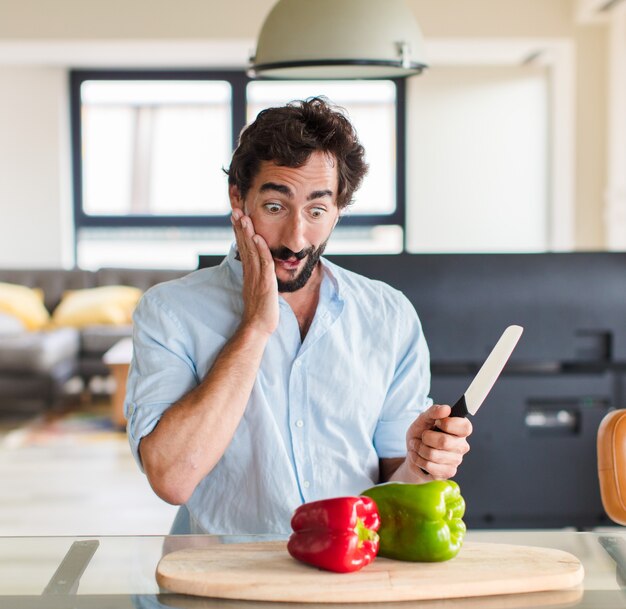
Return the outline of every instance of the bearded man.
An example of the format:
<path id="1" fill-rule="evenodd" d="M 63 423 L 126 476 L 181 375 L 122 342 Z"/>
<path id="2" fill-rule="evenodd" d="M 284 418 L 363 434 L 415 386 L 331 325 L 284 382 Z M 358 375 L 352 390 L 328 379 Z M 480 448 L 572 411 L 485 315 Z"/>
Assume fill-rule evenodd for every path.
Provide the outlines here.
<path id="1" fill-rule="evenodd" d="M 372 485 L 391 480 L 419 483 L 452 477 L 469 449 L 470 421 L 451 417 L 449 405 L 434 405 L 428 396 L 430 385 L 429 353 L 417 314 L 407 298 L 389 286 L 343 269 L 321 257 L 329 237 L 367 171 L 363 149 L 348 118 L 321 97 L 266 109 L 243 131 L 227 172 L 235 241 L 229 254 L 218 267 L 198 270 L 180 279 L 155 286 L 144 295 L 134 315 L 134 350 L 125 405 L 131 448 L 154 490 L 164 501 L 183 506 L 171 532 L 228 534 L 289 533 L 291 512 L 301 503 L 335 496 L 356 495 Z"/>

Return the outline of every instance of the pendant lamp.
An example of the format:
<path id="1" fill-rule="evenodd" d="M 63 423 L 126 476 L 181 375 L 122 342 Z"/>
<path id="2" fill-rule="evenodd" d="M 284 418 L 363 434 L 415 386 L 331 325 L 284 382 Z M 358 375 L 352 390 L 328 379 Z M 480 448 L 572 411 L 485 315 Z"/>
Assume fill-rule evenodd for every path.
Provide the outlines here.
<path id="1" fill-rule="evenodd" d="M 356 79 L 399 78 L 418 74 L 426 67 L 423 37 L 413 14 L 404 0 L 279 0 L 267 17 L 259 33 L 255 57 L 251 58 L 249 73 L 252 77 L 283 79 Z"/>

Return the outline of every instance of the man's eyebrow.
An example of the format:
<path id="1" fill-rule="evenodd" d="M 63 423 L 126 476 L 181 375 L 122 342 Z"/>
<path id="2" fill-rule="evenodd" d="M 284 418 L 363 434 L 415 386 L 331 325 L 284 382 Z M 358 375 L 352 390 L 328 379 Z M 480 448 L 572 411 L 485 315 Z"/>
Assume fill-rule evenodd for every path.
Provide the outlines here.
<path id="1" fill-rule="evenodd" d="M 291 198 L 293 197 L 293 192 L 288 186 L 281 184 L 270 182 L 262 184 L 260 188 L 260 192 L 275 191 L 280 193 L 286 195 Z"/>
<path id="2" fill-rule="evenodd" d="M 326 190 L 322 190 L 314 191 L 308 195 L 307 200 L 309 201 L 326 197 L 332 197 L 333 193 L 331 189 L 324 189 Z"/>
<path id="3" fill-rule="evenodd" d="M 287 186 L 283 184 L 270 182 L 266 182 L 261 185 L 260 192 L 275 191 L 285 195 L 293 199 L 293 191 Z M 313 191 L 307 196 L 307 200 L 310 201 L 326 197 L 333 197 L 333 191 L 329 189 L 324 189 Z"/>

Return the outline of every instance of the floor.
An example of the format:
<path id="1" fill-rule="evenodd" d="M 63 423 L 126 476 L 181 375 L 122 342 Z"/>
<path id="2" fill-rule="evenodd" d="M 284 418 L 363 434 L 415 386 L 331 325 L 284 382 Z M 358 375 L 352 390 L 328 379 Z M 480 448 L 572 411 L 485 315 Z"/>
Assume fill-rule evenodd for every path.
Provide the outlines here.
<path id="1" fill-rule="evenodd" d="M 94 436 L 88 442 L 78 435 L 66 434 L 54 441 L 32 444 L 23 441 L 25 430 L 36 421 L 1 417 L 0 422 L 0 478 L 2 485 L 0 496 L 0 536 L 154 535 L 167 534 L 177 508 L 160 500 L 152 491 L 145 477 L 138 468 L 129 450 L 125 434 L 112 428 Z M 105 410 L 111 406 L 101 399 L 96 403 L 79 406 L 84 409 Z"/>

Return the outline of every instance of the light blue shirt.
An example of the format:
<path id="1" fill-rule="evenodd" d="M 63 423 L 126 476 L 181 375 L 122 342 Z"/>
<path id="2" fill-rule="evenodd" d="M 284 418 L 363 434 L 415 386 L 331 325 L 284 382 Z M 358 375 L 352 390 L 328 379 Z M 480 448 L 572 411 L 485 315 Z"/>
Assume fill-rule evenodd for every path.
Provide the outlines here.
<path id="1" fill-rule="evenodd" d="M 318 310 L 303 342 L 298 323 L 288 303 L 279 296 L 280 321 L 277 329 L 269 339 L 245 412 L 224 455 L 197 487 L 187 505 L 190 514 L 191 531 L 223 534 L 290 533 L 290 516 L 300 503 L 336 496 L 355 495 L 379 482 L 379 458 L 405 457 L 407 429 L 419 413 L 433 403 L 428 397 L 430 382 L 429 353 L 416 312 L 404 294 L 379 281 L 370 280 L 322 259 L 323 271 Z M 138 447 L 141 438 L 153 431 L 163 412 L 204 379 L 222 348 L 238 327 L 243 312 L 241 263 L 236 259 L 234 246 L 221 264 L 151 288 L 140 301 L 134 316 L 134 353 L 129 374 L 125 406 L 131 447 L 140 466 Z"/>

